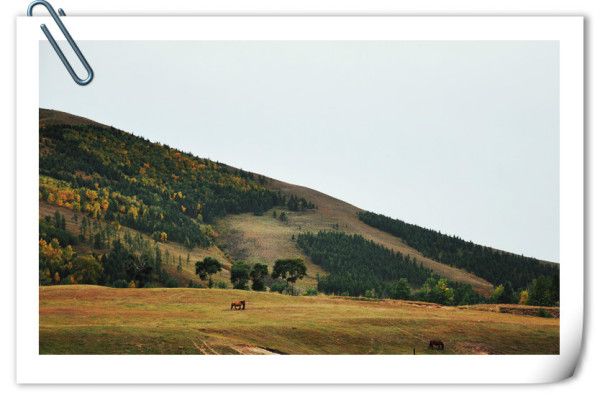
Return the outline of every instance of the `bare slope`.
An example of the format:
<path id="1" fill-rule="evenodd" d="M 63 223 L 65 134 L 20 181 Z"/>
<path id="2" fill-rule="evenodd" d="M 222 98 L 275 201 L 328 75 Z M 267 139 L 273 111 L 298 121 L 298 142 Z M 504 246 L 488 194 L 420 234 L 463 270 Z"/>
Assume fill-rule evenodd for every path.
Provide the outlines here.
<path id="1" fill-rule="evenodd" d="M 519 315 L 453 307 L 442 307 L 434 304 L 397 301 L 363 301 L 325 296 L 306 297 L 232 290 L 205 289 L 118 289 L 94 286 L 62 286 L 40 287 L 40 354 L 328 354 L 413 354 L 413 347 L 417 354 L 559 354 L 559 319 Z M 244 299 L 248 302 L 246 311 L 229 311 L 230 301 Z M 428 345 L 430 339 L 441 339 L 445 345 L 444 351 L 429 350 Z"/>

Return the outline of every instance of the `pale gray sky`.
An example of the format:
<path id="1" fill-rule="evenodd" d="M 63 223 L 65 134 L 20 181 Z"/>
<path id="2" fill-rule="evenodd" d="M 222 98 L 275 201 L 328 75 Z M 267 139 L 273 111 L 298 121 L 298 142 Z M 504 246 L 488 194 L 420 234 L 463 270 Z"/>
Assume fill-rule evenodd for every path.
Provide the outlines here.
<path id="1" fill-rule="evenodd" d="M 559 42 L 486 42 L 480 41 L 388 42 L 195 42 L 82 41 L 79 45 L 97 74 L 90 86 L 78 87 L 71 79 L 47 42 L 40 43 L 40 106 L 84 116 L 198 155 L 285 181 L 314 188 L 363 208 L 501 249 L 558 262 L 559 256 Z"/>

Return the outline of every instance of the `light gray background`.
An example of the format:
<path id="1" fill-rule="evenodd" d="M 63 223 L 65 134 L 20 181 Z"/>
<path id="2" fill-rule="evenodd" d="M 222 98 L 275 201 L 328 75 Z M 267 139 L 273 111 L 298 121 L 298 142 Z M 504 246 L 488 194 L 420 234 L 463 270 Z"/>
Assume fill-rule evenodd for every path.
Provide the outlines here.
<path id="1" fill-rule="evenodd" d="M 314 188 L 358 206 L 493 247 L 553 261 L 559 261 L 559 51 L 558 42 L 182 42 L 83 41 L 79 45 L 97 74 L 91 85 L 79 88 L 71 79 L 47 42 L 40 42 L 40 106 L 81 115 L 193 153 L 285 181 Z"/>

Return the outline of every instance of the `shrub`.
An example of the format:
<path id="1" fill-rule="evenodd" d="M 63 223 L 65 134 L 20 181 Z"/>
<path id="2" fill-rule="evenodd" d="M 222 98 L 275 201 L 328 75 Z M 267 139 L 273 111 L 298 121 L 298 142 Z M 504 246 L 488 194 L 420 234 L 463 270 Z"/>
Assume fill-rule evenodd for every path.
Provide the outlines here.
<path id="1" fill-rule="evenodd" d="M 420 289 L 414 294 L 414 298 L 417 300 L 430 302 L 447 305 L 452 305 L 455 303 L 454 296 L 454 290 L 445 278 L 438 278 L 437 276 L 431 275 Z"/>
<path id="2" fill-rule="evenodd" d="M 300 291 L 296 288 L 293 286 L 289 285 L 288 284 L 284 290 L 283 289 L 283 294 L 285 294 L 293 296 L 298 296 L 300 295 Z"/>
<path id="3" fill-rule="evenodd" d="M 528 300 L 528 292 L 525 288 L 525 290 L 522 290 L 519 295 L 519 304 L 523 305 L 527 304 Z"/>
<path id="4" fill-rule="evenodd" d="M 91 255 L 84 255 L 82 256 L 77 256 L 72 262 L 72 273 L 77 277 L 74 283 L 96 284 L 102 278 L 103 268 L 99 261 Z"/>
<path id="5" fill-rule="evenodd" d="M 405 278 L 402 278 L 397 281 L 392 283 L 388 287 L 388 294 L 390 298 L 397 299 L 409 299 L 411 294 L 411 289 L 408 282 Z"/>
<path id="6" fill-rule="evenodd" d="M 517 303 L 519 299 L 517 297 L 510 282 L 505 283 L 500 285 L 496 287 L 490 299 L 490 303 L 501 304 L 512 304 Z"/>
<path id="7" fill-rule="evenodd" d="M 318 295 L 318 292 L 316 288 L 312 287 L 305 290 L 307 291 L 304 292 L 304 296 L 314 296 Z"/>
<path id="8" fill-rule="evenodd" d="M 223 281 L 217 281 L 214 283 L 214 287 L 220 289 L 227 289 L 228 287 L 227 283 Z"/>
<path id="9" fill-rule="evenodd" d="M 282 222 L 287 223 L 288 219 L 287 214 L 283 211 L 282 211 L 279 216 L 279 220 Z"/>
<path id="10" fill-rule="evenodd" d="M 178 282 L 175 278 L 171 277 L 170 277 L 166 279 L 165 283 L 165 287 L 170 288 L 175 288 L 179 286 Z"/>
<path id="11" fill-rule="evenodd" d="M 39 270 L 39 284 L 42 285 L 50 285 L 52 282 L 52 280 L 50 276 L 50 272 L 49 269 L 45 269 L 43 270 Z"/>
<path id="12" fill-rule="evenodd" d="M 287 287 L 288 285 L 286 281 L 279 279 L 275 280 L 274 280 L 270 287 L 270 290 L 273 292 L 283 293 L 283 292 Z"/>
<path id="13" fill-rule="evenodd" d="M 547 310 L 540 308 L 538 311 L 537 315 L 538 317 L 547 318 L 552 318 L 552 316 Z"/>
<path id="14" fill-rule="evenodd" d="M 117 279 L 119 280 L 115 280 L 112 285 L 115 288 L 126 288 L 128 287 L 128 283 L 126 280 L 122 279 Z"/>

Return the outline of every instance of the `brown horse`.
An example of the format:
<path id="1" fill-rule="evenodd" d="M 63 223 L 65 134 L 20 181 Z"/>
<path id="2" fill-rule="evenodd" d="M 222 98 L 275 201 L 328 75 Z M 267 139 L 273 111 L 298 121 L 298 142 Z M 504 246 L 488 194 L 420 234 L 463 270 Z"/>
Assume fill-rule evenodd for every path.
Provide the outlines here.
<path id="1" fill-rule="evenodd" d="M 240 300 L 242 301 L 235 301 L 231 303 L 230 311 L 231 310 L 245 310 L 245 306 L 246 304 L 245 300 Z"/>
<path id="2" fill-rule="evenodd" d="M 432 349 L 440 350 L 444 350 L 444 343 L 440 340 L 430 340 L 429 344 L 429 348 Z"/>

